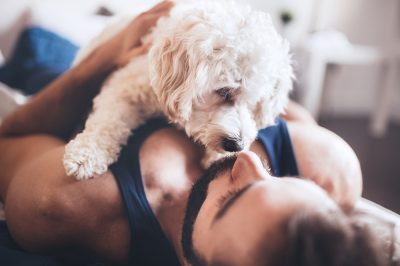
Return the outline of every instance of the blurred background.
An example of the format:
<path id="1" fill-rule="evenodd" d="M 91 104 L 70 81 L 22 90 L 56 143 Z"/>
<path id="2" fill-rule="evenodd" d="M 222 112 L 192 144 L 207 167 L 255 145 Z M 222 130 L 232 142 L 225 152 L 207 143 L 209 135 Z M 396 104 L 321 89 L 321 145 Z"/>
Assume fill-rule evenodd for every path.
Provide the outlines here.
<path id="1" fill-rule="evenodd" d="M 351 145 L 360 159 L 364 177 L 364 196 L 400 214 L 400 86 L 399 82 L 400 40 L 400 0 L 242 0 L 255 8 L 269 13 L 278 29 L 291 43 L 294 56 L 297 79 L 292 97 L 308 109 L 320 124 L 337 133 Z M 18 0 L 0 0 L 0 118 L 13 106 L 27 99 L 14 92 L 16 88 L 25 95 L 31 95 L 38 91 L 44 83 L 54 78 L 68 68 L 77 50 L 102 30 L 105 25 L 118 16 L 136 14 L 147 9 L 159 1 L 155 0 Z M 45 82 L 37 77 L 42 75 L 46 77 Z M 41 71 L 37 73 L 38 65 Z"/>

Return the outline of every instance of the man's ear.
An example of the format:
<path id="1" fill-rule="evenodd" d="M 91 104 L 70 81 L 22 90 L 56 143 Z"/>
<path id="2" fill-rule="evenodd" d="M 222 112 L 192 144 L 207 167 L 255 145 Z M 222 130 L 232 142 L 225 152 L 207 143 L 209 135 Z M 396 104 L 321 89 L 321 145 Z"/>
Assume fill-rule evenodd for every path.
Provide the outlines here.
<path id="1" fill-rule="evenodd" d="M 176 37 L 172 39 L 167 39 L 160 41 L 152 47 L 149 54 L 151 73 L 151 83 L 160 103 L 164 109 L 164 111 L 172 121 L 177 122 L 184 120 L 185 121 L 189 118 L 191 111 L 192 101 L 193 87 L 195 86 L 194 81 L 190 77 L 189 69 L 194 72 L 196 70 L 190 65 L 188 53 L 182 41 L 178 41 Z M 195 75 L 193 72 L 191 76 Z"/>

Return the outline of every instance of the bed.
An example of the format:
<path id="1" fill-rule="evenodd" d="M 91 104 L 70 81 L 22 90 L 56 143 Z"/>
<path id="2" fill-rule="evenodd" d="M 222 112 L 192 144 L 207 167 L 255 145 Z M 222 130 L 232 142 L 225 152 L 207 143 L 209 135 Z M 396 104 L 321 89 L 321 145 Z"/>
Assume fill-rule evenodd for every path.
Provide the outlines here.
<path id="1" fill-rule="evenodd" d="M 98 33 L 107 22 L 108 18 L 93 16 L 82 16 L 79 23 L 87 25 L 79 34 L 69 31 L 63 26 L 56 26 L 52 19 L 42 17 L 43 11 L 37 1 L 32 1 L 38 5 L 29 8 L 30 16 L 30 22 L 20 20 L 18 26 L 11 26 L 6 30 L 0 28 L 0 47 L 3 51 L 5 56 L 4 64 L 0 68 L 0 91 L 0 124 L 2 118 L 29 99 L 29 95 L 36 93 L 41 88 L 69 68 L 79 46 L 85 44 L 90 37 Z M 386 244 L 388 255 L 394 261 L 400 261 L 400 215 L 366 199 L 361 199 L 357 204 L 356 208 L 357 212 L 362 213 L 364 218 L 359 220 L 361 225 L 369 224 L 374 229 Z M 153 0 L 137 8 L 130 13 L 136 13 L 145 9 L 157 0 Z M 58 7 L 54 4 L 50 7 L 53 18 L 57 16 L 60 21 Z M 5 219 L 2 205 L 0 202 L 0 231 Z M 70 14 L 63 12 L 64 19 L 68 19 L 73 12 L 71 8 Z M 0 247 L 3 240 L 0 232 Z M 98 9 L 85 7 L 93 11 Z M 7 39 L 7 32 L 10 37 Z M 49 8 L 47 5 L 47 13 Z"/>

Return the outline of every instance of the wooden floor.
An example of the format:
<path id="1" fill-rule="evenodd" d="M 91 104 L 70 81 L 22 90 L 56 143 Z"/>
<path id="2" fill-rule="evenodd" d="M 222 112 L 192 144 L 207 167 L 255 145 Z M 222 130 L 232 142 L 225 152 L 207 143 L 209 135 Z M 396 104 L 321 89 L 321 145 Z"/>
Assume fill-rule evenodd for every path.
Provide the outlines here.
<path id="1" fill-rule="evenodd" d="M 368 119 L 356 118 L 352 119 L 346 118 L 333 118 L 323 117 L 318 123 L 338 134 L 352 146 L 360 160 L 363 173 L 364 183 L 364 189 L 363 196 L 384 206 L 400 214 L 400 124 L 390 124 L 388 132 L 384 138 L 378 139 L 371 137 L 368 130 Z"/>

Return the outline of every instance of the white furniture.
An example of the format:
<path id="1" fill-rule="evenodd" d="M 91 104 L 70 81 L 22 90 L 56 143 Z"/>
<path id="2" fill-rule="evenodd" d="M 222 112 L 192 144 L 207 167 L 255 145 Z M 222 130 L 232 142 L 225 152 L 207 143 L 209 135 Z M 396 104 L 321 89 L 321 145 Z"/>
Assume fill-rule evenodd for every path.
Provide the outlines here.
<path id="1" fill-rule="evenodd" d="M 394 57 L 386 59 L 383 68 L 383 78 L 381 78 L 380 86 L 377 91 L 376 96 L 377 100 L 376 105 L 372 114 L 370 125 L 370 130 L 371 134 L 375 137 L 381 137 L 385 135 L 390 116 L 390 113 L 392 105 L 392 100 L 395 94 L 395 90 L 400 88 L 398 74 L 399 76 L 399 62 L 400 56 L 398 55 Z"/>
<path id="2" fill-rule="evenodd" d="M 390 115 L 392 100 L 395 95 L 395 91 L 400 89 L 400 81 L 399 77 L 400 67 L 400 1 L 394 0 L 393 5 L 390 9 L 387 15 L 388 28 L 387 33 L 392 41 L 386 44 L 384 48 L 385 56 L 385 75 L 383 80 L 382 78 L 381 90 L 377 90 L 377 102 L 371 119 L 370 130 L 373 136 L 380 137 L 385 134 Z"/>
<path id="3" fill-rule="evenodd" d="M 303 52 L 307 58 L 307 68 L 304 74 L 304 90 L 301 99 L 302 105 L 307 108 L 316 120 L 319 116 L 325 79 L 327 74 L 327 69 L 329 64 L 340 65 L 356 65 L 381 64 L 384 60 L 384 56 L 381 50 L 376 48 L 366 46 L 354 45 L 350 44 L 345 36 L 339 32 L 331 31 L 315 33 L 302 47 Z"/>
<path id="4" fill-rule="evenodd" d="M 385 134 L 390 115 L 392 100 L 396 89 L 400 89 L 398 77 L 399 73 L 400 45 L 400 1 L 396 0 L 390 0 L 381 4 L 386 4 L 385 22 L 386 28 L 382 29 L 385 33 L 387 43 L 384 45 L 371 47 L 351 44 L 346 37 L 338 32 L 327 31 L 314 34 L 300 47 L 307 57 L 306 71 L 303 75 L 302 84 L 304 88 L 300 101 L 311 113 L 317 119 L 319 116 L 320 112 L 325 79 L 329 72 L 327 66 L 332 65 L 343 66 L 350 65 L 354 66 L 361 65 L 378 65 L 380 70 L 379 80 L 374 85 L 376 93 L 376 103 L 371 114 L 370 131 L 373 136 L 377 137 L 381 137 Z M 324 12 L 320 10 L 320 16 L 323 16 Z"/>
<path id="5" fill-rule="evenodd" d="M 0 51 L 0 66 L 4 64 L 5 60 L 4 56 L 1 50 Z"/>

